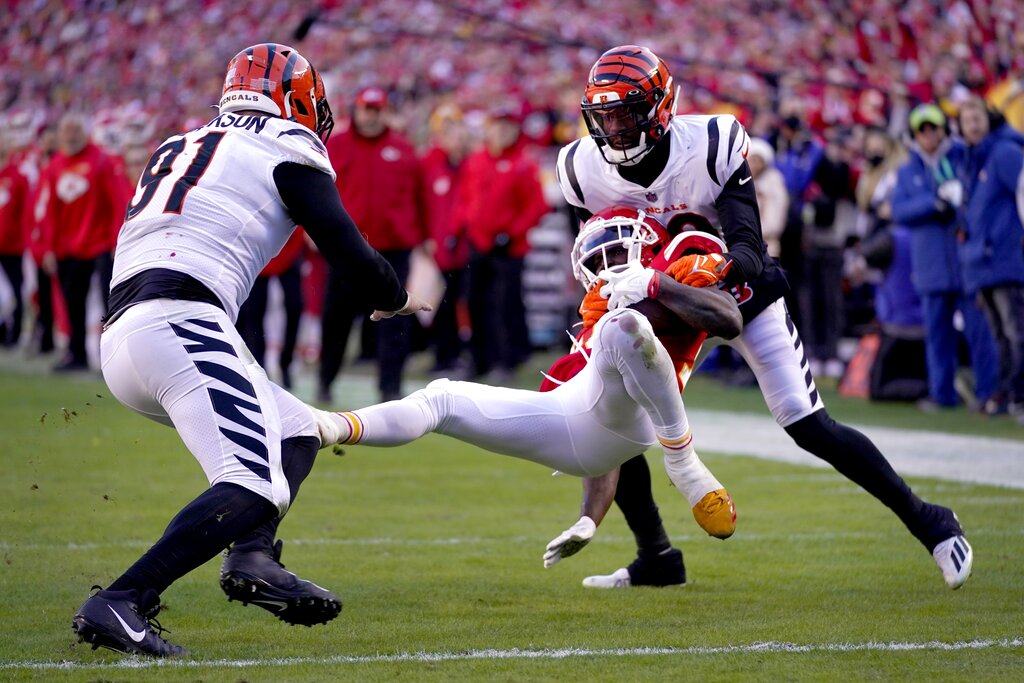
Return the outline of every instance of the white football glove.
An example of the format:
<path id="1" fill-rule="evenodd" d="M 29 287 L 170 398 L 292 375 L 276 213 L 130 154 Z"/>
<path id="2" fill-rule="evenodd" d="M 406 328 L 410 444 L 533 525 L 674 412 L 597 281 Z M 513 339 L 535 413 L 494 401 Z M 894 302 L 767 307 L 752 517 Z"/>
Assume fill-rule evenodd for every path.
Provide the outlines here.
<path id="1" fill-rule="evenodd" d="M 949 179 L 940 184 L 937 190 L 937 196 L 945 201 L 954 208 L 959 208 L 962 204 L 964 191 L 962 183 L 957 179 Z"/>
<path id="2" fill-rule="evenodd" d="M 410 315 L 420 311 L 429 311 L 433 310 L 431 305 L 425 302 L 411 292 L 407 292 L 407 300 L 405 305 L 401 308 L 395 311 L 384 311 L 376 310 L 370 315 L 370 320 L 375 322 L 384 319 L 390 318 L 396 315 Z"/>
<path id="3" fill-rule="evenodd" d="M 575 554 L 588 544 L 596 530 L 596 524 L 592 519 L 583 515 L 573 526 L 563 532 L 548 544 L 544 556 L 544 568 L 551 568 L 564 557 L 568 557 Z"/>
<path id="4" fill-rule="evenodd" d="M 651 291 L 657 281 L 658 273 L 652 269 L 643 267 L 638 261 L 633 261 L 624 267 L 621 266 L 603 270 L 597 276 L 606 283 L 600 288 L 600 294 L 608 299 L 608 309 L 612 310 L 629 306 L 655 294 L 657 290 Z"/>

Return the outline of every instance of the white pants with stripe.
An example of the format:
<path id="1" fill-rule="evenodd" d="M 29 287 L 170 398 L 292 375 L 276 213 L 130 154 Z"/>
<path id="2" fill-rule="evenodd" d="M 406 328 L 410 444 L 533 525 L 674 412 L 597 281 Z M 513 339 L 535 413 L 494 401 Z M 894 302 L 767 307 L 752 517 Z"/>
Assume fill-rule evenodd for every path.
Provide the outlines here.
<path id="1" fill-rule="evenodd" d="M 786 427 L 823 408 L 824 404 L 816 388 L 799 334 L 791 320 L 783 300 L 779 299 L 769 306 L 745 325 L 741 335 L 725 343 L 738 351 L 754 373 L 763 396 L 773 416 L 780 426 Z"/>
<path id="2" fill-rule="evenodd" d="M 191 453 L 200 463 L 211 485 L 224 482 L 239 485 L 260 495 L 276 505 L 282 515 L 288 508 L 291 493 L 281 465 L 281 440 L 293 437 L 319 434 L 309 407 L 270 381 L 246 347 L 228 316 L 221 309 L 206 303 L 161 299 L 134 304 L 103 333 L 101 339 L 101 368 L 108 388 L 121 403 L 143 416 L 175 428 Z"/>
<path id="3" fill-rule="evenodd" d="M 603 317 L 594 329 L 591 360 L 582 371 L 563 385 L 546 393 L 439 379 L 407 398 L 353 411 L 357 443 L 380 446 L 400 445 L 430 432 L 444 434 L 497 453 L 532 461 L 571 475 L 585 477 L 606 473 L 661 440 L 693 453 L 688 440 L 689 429 L 673 366 L 667 351 L 654 336 L 648 320 L 634 311 L 622 308 Z"/>

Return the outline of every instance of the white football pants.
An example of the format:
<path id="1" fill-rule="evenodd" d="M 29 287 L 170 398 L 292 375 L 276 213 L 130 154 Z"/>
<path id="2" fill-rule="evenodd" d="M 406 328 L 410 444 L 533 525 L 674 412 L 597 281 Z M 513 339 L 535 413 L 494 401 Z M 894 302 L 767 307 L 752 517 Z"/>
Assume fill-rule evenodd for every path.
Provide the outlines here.
<path id="1" fill-rule="evenodd" d="M 196 302 L 161 299 L 134 304 L 103 333 L 101 339 L 101 368 L 108 388 L 120 402 L 143 416 L 176 428 L 186 446 L 200 463 L 211 485 L 224 482 L 239 485 L 260 495 L 275 504 L 283 515 L 289 506 L 290 490 L 281 466 L 281 440 L 297 436 L 315 436 L 319 434 L 309 407 L 272 383 L 246 347 L 228 316 L 214 305 Z"/>
<path id="2" fill-rule="evenodd" d="M 746 324 L 740 336 L 724 343 L 738 351 L 753 371 L 767 405 L 780 426 L 786 427 L 823 408 L 824 404 L 816 388 L 799 334 L 788 314 L 784 301 L 780 298 Z"/>
<path id="3" fill-rule="evenodd" d="M 661 440 L 696 457 L 689 445 L 689 429 L 673 366 L 667 351 L 656 338 L 647 319 L 630 309 L 619 309 L 604 316 L 594 329 L 590 363 L 577 375 L 554 390 L 545 393 L 440 379 L 406 398 L 353 411 L 358 421 L 357 444 L 388 446 L 405 444 L 430 432 L 444 434 L 494 452 L 528 460 L 568 474 L 584 477 L 606 473 Z"/>

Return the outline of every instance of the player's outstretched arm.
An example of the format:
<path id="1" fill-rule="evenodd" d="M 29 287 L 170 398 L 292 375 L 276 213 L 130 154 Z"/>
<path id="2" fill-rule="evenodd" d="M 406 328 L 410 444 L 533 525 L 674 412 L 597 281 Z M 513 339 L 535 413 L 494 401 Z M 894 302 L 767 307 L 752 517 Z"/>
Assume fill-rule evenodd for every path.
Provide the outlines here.
<path id="1" fill-rule="evenodd" d="M 390 264 L 368 244 L 343 206 L 335 184 L 329 175 L 310 166 L 288 162 L 277 165 L 274 171 L 274 179 L 279 193 L 293 220 L 303 227 L 330 265 L 344 275 L 349 282 L 358 282 L 368 308 L 380 311 L 396 312 L 405 309 L 416 298 L 409 295 Z"/>
<path id="2" fill-rule="evenodd" d="M 583 497 L 580 519 L 548 544 L 543 558 L 545 568 L 550 568 L 564 558 L 576 554 L 588 544 L 610 507 L 615 495 L 620 470 L 618 468 L 600 476 L 583 478 Z"/>
<path id="3" fill-rule="evenodd" d="M 733 297 L 726 292 L 713 287 L 700 288 L 681 284 L 665 273 L 659 273 L 660 282 L 657 291 L 656 299 L 679 316 L 685 322 L 694 328 L 725 339 L 731 339 L 739 335 L 742 330 L 742 316 Z"/>

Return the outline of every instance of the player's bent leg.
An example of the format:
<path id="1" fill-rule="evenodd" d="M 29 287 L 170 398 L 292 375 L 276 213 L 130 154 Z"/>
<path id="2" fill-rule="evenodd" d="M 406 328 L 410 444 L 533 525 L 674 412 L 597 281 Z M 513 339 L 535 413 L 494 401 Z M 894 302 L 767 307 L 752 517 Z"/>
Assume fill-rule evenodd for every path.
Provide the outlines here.
<path id="1" fill-rule="evenodd" d="M 239 486 L 223 483 L 212 486 L 181 510 L 170 523 L 161 538 L 140 558 L 105 590 L 101 590 L 86 600 L 73 619 L 72 626 L 82 641 L 123 652 L 161 656 L 186 654 L 184 649 L 166 642 L 150 623 L 159 609 L 159 594 L 176 580 L 214 557 L 236 537 L 253 529 L 276 515 L 276 507 L 261 496 Z"/>
<path id="2" fill-rule="evenodd" d="M 251 603 L 264 608 L 286 623 L 306 625 L 325 623 L 338 616 L 342 608 L 341 600 L 332 592 L 285 569 L 280 560 L 283 541 L 274 542 L 276 531 L 280 521 L 279 517 L 265 523 L 251 533 L 239 538 L 227 552 L 220 574 L 220 585 L 230 600 L 238 600 L 244 605 Z M 319 438 L 311 436 L 296 436 L 282 442 L 282 458 L 284 470 L 294 499 L 302 482 L 311 470 L 319 444 Z"/>
<path id="3" fill-rule="evenodd" d="M 649 416 L 663 450 L 665 467 L 673 483 L 686 498 L 699 525 L 712 536 L 725 539 L 735 532 L 735 509 L 730 496 L 721 484 L 701 461 L 695 451 L 673 364 L 667 351 L 656 337 L 648 320 L 633 310 L 619 309 L 604 317 L 595 329 L 594 361 L 603 374 L 620 374 L 626 392 Z"/>
<path id="4" fill-rule="evenodd" d="M 877 498 L 894 512 L 913 534 L 933 555 L 949 585 L 962 585 L 970 573 L 970 563 L 960 559 L 954 564 L 948 552 L 935 554 L 939 545 L 962 536 L 963 532 L 953 512 L 947 508 L 922 501 L 893 469 L 884 456 L 865 435 L 832 419 L 828 414 L 814 383 L 799 334 L 780 300 L 766 309 L 747 324 L 741 336 L 729 344 L 738 349 L 756 375 L 760 388 L 775 419 L 799 446 L 827 462 L 843 475 Z M 967 559 L 972 559 L 970 548 L 965 541 L 961 544 L 950 543 L 945 547 L 961 546 Z"/>

